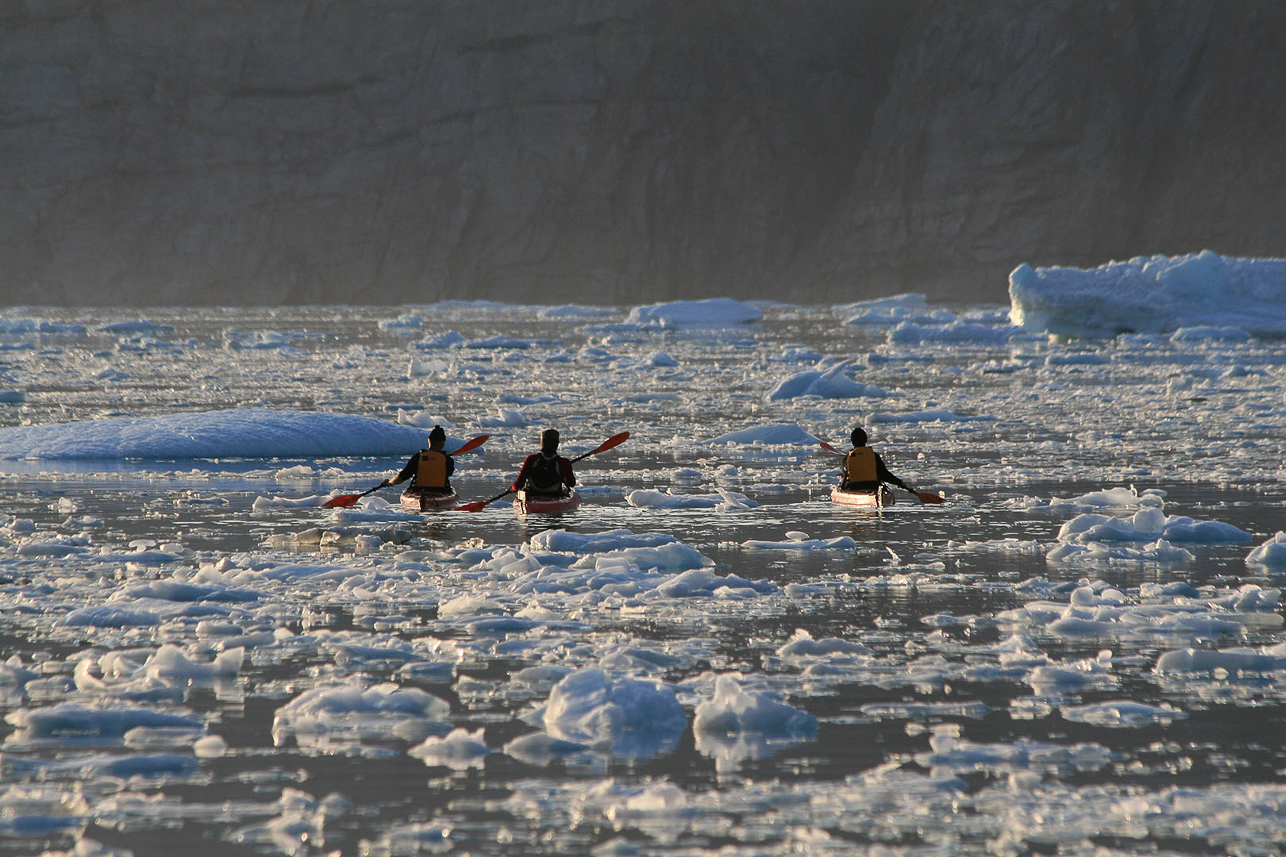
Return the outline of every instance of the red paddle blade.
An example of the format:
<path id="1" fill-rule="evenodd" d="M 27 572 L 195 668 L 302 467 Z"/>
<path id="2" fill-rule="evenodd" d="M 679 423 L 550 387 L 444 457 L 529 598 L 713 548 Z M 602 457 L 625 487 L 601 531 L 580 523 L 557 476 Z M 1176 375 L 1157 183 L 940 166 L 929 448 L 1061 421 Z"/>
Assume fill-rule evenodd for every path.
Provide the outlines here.
<path id="1" fill-rule="evenodd" d="M 945 500 L 942 496 L 928 492 L 916 492 L 917 497 L 921 503 L 930 504 L 940 504 L 945 502 Z"/>
<path id="2" fill-rule="evenodd" d="M 453 456 L 469 452 L 483 445 L 489 439 L 489 435 L 484 434 L 473 438 L 465 443 L 460 447 L 450 454 Z"/>
<path id="3" fill-rule="evenodd" d="M 460 505 L 456 507 L 456 511 L 473 512 L 479 511 L 487 505 L 487 501 L 476 501 Z"/>
<path id="4" fill-rule="evenodd" d="M 577 459 L 588 457 L 618 446 L 630 437 L 630 432 L 626 431 L 612 436 L 594 449 L 577 457 Z"/>
<path id="5" fill-rule="evenodd" d="M 819 444 L 823 449 L 834 454 L 840 455 L 844 455 L 846 454 L 832 445 L 824 441 L 819 442 Z"/>
<path id="6" fill-rule="evenodd" d="M 349 507 L 355 505 L 360 498 L 365 495 L 361 494 L 349 494 L 347 495 L 340 495 L 330 499 L 321 505 L 326 508 L 343 507 Z"/>

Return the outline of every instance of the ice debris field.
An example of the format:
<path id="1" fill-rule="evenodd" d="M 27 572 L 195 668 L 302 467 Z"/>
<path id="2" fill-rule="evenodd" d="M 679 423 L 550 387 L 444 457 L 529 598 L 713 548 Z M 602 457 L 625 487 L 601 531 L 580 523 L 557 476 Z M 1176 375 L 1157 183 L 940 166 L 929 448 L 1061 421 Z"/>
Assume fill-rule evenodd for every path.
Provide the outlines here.
<path id="1" fill-rule="evenodd" d="M 620 309 L 466 303 L 429 306 L 118 311 L 11 308 L 0 313 L 0 473 L 9 501 L 0 517 L 0 775 L 0 853 L 25 854 L 799 854 L 1274 854 L 1286 847 L 1286 750 L 1276 738 L 1286 701 L 1286 639 L 1279 588 L 1286 569 L 1286 495 L 1280 445 L 1286 414 L 1282 263 L 1202 254 L 1091 269 L 1016 269 L 1011 307 L 934 307 L 916 294 L 840 306 L 688 301 Z M 406 513 L 388 489 L 347 508 L 325 508 L 328 497 L 368 489 L 400 468 L 434 423 L 447 427 L 450 448 L 484 432 L 490 441 L 460 460 L 453 482 L 467 500 L 501 491 L 546 425 L 560 428 L 568 456 L 628 429 L 630 441 L 576 466 L 586 503 L 568 516 L 520 516 L 503 503 L 479 512 Z M 838 468 L 818 442 L 841 445 L 862 424 L 894 473 L 948 502 L 924 507 L 904 491 L 884 510 L 840 510 L 827 499 Z"/>

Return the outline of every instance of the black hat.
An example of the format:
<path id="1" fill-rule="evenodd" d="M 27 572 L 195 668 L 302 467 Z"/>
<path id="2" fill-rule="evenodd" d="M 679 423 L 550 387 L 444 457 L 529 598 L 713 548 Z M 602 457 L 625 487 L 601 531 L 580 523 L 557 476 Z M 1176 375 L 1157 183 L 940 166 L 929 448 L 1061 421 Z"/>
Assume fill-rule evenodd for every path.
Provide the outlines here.
<path id="1" fill-rule="evenodd" d="M 858 427 L 853 430 L 851 434 L 851 440 L 854 447 L 861 447 L 867 445 L 868 436 L 864 429 Z"/>

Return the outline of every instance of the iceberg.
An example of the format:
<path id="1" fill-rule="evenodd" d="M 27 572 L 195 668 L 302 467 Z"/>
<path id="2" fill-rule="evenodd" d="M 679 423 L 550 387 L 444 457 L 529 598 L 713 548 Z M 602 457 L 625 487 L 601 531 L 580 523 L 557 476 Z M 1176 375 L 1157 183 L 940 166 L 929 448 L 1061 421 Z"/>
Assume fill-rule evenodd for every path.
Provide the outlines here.
<path id="1" fill-rule="evenodd" d="M 1286 259 L 1226 258 L 1206 250 L 1199 253 L 1175 257 L 1160 256 L 1140 257 L 1124 262 L 1111 262 L 1090 270 L 1067 267 L 1036 268 L 1022 263 L 1009 276 L 1012 323 L 1028 330 L 1075 336 L 1112 336 L 1124 333 L 1173 333 L 1182 328 L 1241 328 L 1252 334 L 1286 335 Z"/>
<path id="2" fill-rule="evenodd" d="M 338 413 L 279 411 L 260 409 L 231 409 L 218 411 L 143 417 L 113 417 L 90 421 L 0 428 L 0 459 L 120 460 L 125 459 L 173 460 L 227 458 L 295 458 L 403 455 L 425 444 L 425 430 L 373 418 Z"/>
<path id="3" fill-rule="evenodd" d="M 704 300 L 684 300 L 634 307 L 627 318 L 626 323 L 646 324 L 670 327 L 719 327 L 759 322 L 763 317 L 762 311 L 748 304 L 728 298 L 713 298 Z"/>

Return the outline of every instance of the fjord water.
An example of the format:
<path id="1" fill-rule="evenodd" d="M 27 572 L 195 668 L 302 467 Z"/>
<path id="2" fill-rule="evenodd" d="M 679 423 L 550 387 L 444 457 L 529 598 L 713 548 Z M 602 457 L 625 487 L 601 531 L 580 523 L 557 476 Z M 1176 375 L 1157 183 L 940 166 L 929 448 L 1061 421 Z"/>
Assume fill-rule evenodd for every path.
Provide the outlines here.
<path id="1" fill-rule="evenodd" d="M 1247 560 L 1286 526 L 1281 449 L 1286 353 L 1281 340 L 1219 331 L 1055 339 L 1009 327 L 1006 307 L 920 308 L 913 299 L 880 314 L 843 306 L 764 305 L 757 323 L 629 324 L 625 310 L 460 303 L 398 308 L 25 310 L 5 334 L 0 474 L 9 500 L 0 519 L 0 696 L 5 712 L 0 829 L 2 853 L 469 854 L 1274 853 L 1286 845 L 1286 750 L 1279 740 L 1286 678 L 1277 553 Z M 521 519 L 502 501 L 479 513 L 402 514 L 391 490 L 352 510 L 324 510 L 324 497 L 370 488 L 410 455 L 78 459 L 98 420 L 221 413 L 229 450 L 253 437 L 266 412 L 306 413 L 319 433 L 351 414 L 424 429 L 441 420 L 452 438 L 492 435 L 480 454 L 461 458 L 454 484 L 466 500 L 502 490 L 545 425 L 560 428 L 569 455 L 625 430 L 630 441 L 577 467 L 587 502 L 572 516 Z M 837 463 L 808 436 L 843 446 L 858 423 L 903 480 L 948 502 L 855 513 L 828 503 Z M 64 457 L 23 457 L 20 426 L 75 422 Z M 1213 653 L 1207 668 L 1158 669 L 1164 655 L 1191 649 Z"/>

